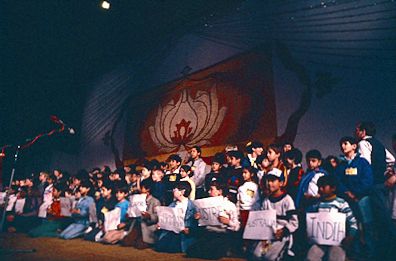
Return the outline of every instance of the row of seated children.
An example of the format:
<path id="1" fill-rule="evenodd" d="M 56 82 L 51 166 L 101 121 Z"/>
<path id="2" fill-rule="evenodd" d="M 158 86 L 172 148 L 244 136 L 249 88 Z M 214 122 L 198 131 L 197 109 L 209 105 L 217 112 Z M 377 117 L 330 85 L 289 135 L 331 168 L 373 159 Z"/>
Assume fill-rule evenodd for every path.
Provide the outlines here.
<path id="1" fill-rule="evenodd" d="M 285 153 L 281 160 L 279 147 L 271 144 L 267 149 L 268 151 L 264 157 L 256 156 L 254 163 L 259 169 L 245 163 L 246 159 L 240 151 L 231 151 L 227 153 L 228 165 L 223 167 L 224 161 L 220 155 L 215 156 L 212 166 L 212 172 L 206 175 L 205 185 L 206 191 L 210 193 L 212 181 L 216 181 L 223 186 L 221 190 L 237 208 L 238 218 L 244 228 L 250 210 L 255 210 L 263 200 L 271 195 L 269 173 L 277 170 L 276 166 L 285 178 L 282 182 L 281 191 L 290 193 L 293 202 L 303 211 L 317 203 L 320 197 L 318 182 L 319 178 L 328 174 L 320 166 L 322 157 L 318 151 L 314 150 L 306 154 L 308 169 L 306 174 L 302 175 L 301 161 L 302 155 L 296 148 Z M 182 179 L 186 179 L 191 187 L 193 183 L 188 177 L 192 170 L 187 166 L 180 166 L 179 174 L 184 176 L 175 178 L 173 185 L 165 184 L 171 182 L 160 168 L 145 166 L 147 174 L 142 173 L 142 178 L 137 177 L 138 181 L 151 180 L 155 182 L 151 185 L 152 192 L 162 205 L 168 205 L 174 198 L 174 185 Z M 342 197 L 349 196 L 348 201 L 354 203 L 356 213 L 367 211 L 367 204 L 357 204 L 365 197 L 370 186 L 370 173 L 359 170 L 356 175 L 345 175 L 346 171 L 338 171 L 337 177 L 340 182 L 340 189 Z M 341 140 L 340 144 L 344 154 L 349 154 L 344 150 L 345 144 L 355 148 L 356 141 L 349 137 Z M 69 229 L 74 233 L 78 230 L 77 224 L 84 223 L 85 227 L 91 222 L 78 220 L 82 213 L 72 213 L 77 219 L 76 224 Z M 121 239 L 127 231 L 114 236 Z M 135 230 L 133 225 L 127 230 L 130 232 Z M 135 188 L 134 193 L 142 190 L 141 185 L 139 189 Z M 112 182 L 118 181 L 119 177 L 115 177 Z M 79 201 L 82 206 L 85 200 Z M 195 198 L 189 194 L 190 200 Z M 250 161 L 253 157 L 247 156 Z M 305 215 L 299 216 L 303 219 Z M 367 225 L 367 221 L 362 223 Z M 134 222 L 140 224 L 142 222 Z M 106 238 L 113 238 L 108 236 Z"/>

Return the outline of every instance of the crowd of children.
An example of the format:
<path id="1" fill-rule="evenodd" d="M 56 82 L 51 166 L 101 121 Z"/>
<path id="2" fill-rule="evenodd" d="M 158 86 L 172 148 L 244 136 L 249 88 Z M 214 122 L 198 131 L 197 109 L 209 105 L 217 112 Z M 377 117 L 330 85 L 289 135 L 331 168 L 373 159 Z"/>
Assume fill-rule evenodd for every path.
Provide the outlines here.
<path id="1" fill-rule="evenodd" d="M 152 248 L 160 252 L 183 252 L 189 257 L 216 259 L 226 256 L 238 256 L 253 260 L 346 260 L 394 260 L 396 241 L 396 180 L 393 155 L 375 138 L 375 127 L 370 121 L 357 124 L 356 137 L 342 137 L 339 142 L 342 157 L 329 156 L 324 160 L 319 150 L 313 149 L 305 154 L 307 169 L 302 168 L 303 153 L 291 143 L 264 145 L 257 141 L 247 143 L 245 154 L 236 146 L 228 146 L 224 152 L 219 152 L 209 159 L 211 167 L 201 157 L 201 148 L 197 146 L 191 148 L 189 161 L 184 162 L 178 154 L 171 154 L 166 162 L 146 161 L 142 164 L 130 165 L 111 171 L 109 167 L 96 168 L 88 172 L 83 170 L 73 176 L 56 169 L 52 173 L 40 172 L 37 180 L 32 176 L 16 180 L 11 188 L 6 188 L 10 194 L 6 201 L 4 191 L 1 198 L 2 208 L 7 211 L 6 228 L 8 232 L 24 232 L 33 237 L 58 237 L 64 239 L 83 238 L 87 240 L 108 244 L 118 244 L 139 249 Z M 333 212 L 346 214 L 346 235 L 340 245 L 322 245 L 314 242 L 307 237 L 306 213 Z M 268 240 L 247 240 L 242 237 L 251 212 L 261 210 L 276 210 L 276 224 L 273 228 L 273 238 Z M 221 197 L 222 203 L 218 215 L 218 225 L 198 226 L 202 215 L 194 204 L 194 200 L 208 197 Z M 159 219 L 157 211 L 158 206 L 168 206 L 184 213 L 184 229 L 178 233 L 161 228 L 158 224 Z M 139 194 L 145 197 L 145 208 L 138 217 L 129 215 L 130 197 Z M 117 226 L 111 229 L 105 229 L 106 216 L 113 210 L 119 210 L 120 220 Z M 393 135 L 393 145 L 396 152 L 396 135 Z"/>

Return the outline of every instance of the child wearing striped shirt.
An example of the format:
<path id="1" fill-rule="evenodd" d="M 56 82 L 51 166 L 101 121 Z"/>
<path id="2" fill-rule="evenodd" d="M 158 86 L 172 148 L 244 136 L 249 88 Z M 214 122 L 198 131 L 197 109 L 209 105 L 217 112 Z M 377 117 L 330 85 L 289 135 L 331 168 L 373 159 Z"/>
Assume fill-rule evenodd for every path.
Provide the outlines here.
<path id="1" fill-rule="evenodd" d="M 356 220 L 348 203 L 344 199 L 337 197 L 335 193 L 336 189 L 336 179 L 332 176 L 321 176 L 317 183 L 319 188 L 320 200 L 319 202 L 311 206 L 307 210 L 307 212 L 331 212 L 335 210 L 346 215 L 346 228 L 347 236 L 343 240 L 340 246 L 328 246 L 313 244 L 310 248 L 307 254 L 306 260 L 310 261 L 325 260 L 345 260 L 346 255 L 345 250 L 349 248 L 356 234 L 358 229 Z"/>

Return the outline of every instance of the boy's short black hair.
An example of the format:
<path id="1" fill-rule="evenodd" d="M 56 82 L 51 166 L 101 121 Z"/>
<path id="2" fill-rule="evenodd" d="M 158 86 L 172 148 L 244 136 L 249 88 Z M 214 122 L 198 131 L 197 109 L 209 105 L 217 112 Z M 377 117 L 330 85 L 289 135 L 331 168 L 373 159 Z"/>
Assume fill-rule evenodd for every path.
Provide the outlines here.
<path id="1" fill-rule="evenodd" d="M 264 148 L 264 147 L 263 143 L 262 143 L 258 141 L 253 141 L 246 144 L 246 150 L 248 153 L 252 153 L 253 151 L 253 149 L 258 148 Z"/>
<path id="2" fill-rule="evenodd" d="M 237 159 L 242 159 L 244 156 L 242 152 L 238 150 L 239 151 L 229 151 L 228 154 L 229 157 L 233 157 Z"/>
<path id="3" fill-rule="evenodd" d="M 225 161 L 225 155 L 222 153 L 216 153 L 213 158 L 212 162 L 216 162 L 220 164 L 221 165 L 223 165 Z"/>
<path id="4" fill-rule="evenodd" d="M 283 155 L 284 159 L 289 159 L 294 161 L 294 163 L 299 164 L 302 162 L 302 158 L 303 156 L 302 152 L 298 149 L 297 148 L 293 148 L 289 151 L 286 151 Z"/>
<path id="5" fill-rule="evenodd" d="M 89 180 L 84 180 L 86 179 L 82 180 L 81 179 L 80 187 L 83 187 L 91 189 L 92 188 L 92 184 L 91 183 Z"/>
<path id="6" fill-rule="evenodd" d="M 182 159 L 181 158 L 178 154 L 172 154 L 168 157 L 168 161 L 170 161 L 174 160 L 179 163 L 181 163 Z"/>
<path id="7" fill-rule="evenodd" d="M 276 153 L 278 154 L 282 154 L 282 150 L 283 151 L 281 146 L 278 144 L 270 144 L 269 146 L 268 144 L 267 151 L 271 149 L 272 150 Z"/>
<path id="8" fill-rule="evenodd" d="M 128 187 L 126 186 L 117 186 L 115 190 L 115 193 L 121 192 L 127 194 L 129 193 Z"/>
<path id="9" fill-rule="evenodd" d="M 186 181 L 181 181 L 174 187 L 180 190 L 184 190 L 183 196 L 185 197 L 189 197 L 190 194 L 192 189 L 190 183 Z"/>
<path id="10" fill-rule="evenodd" d="M 366 135 L 370 136 L 374 136 L 376 133 L 376 128 L 374 123 L 370 121 L 362 121 L 357 124 L 357 128 L 360 130 L 364 130 L 366 131 Z"/>
<path id="11" fill-rule="evenodd" d="M 336 178 L 332 175 L 326 175 L 321 177 L 320 177 L 317 182 L 318 187 L 323 187 L 327 185 L 329 185 L 331 187 L 337 187 L 337 183 L 338 183 Z"/>
<path id="12" fill-rule="evenodd" d="M 105 179 L 103 181 L 102 187 L 105 187 L 106 189 L 114 191 L 114 186 L 113 182 L 109 181 L 111 180 Z"/>
<path id="13" fill-rule="evenodd" d="M 345 136 L 341 138 L 339 142 L 340 146 L 345 142 L 349 142 L 352 146 L 354 144 L 358 144 L 358 143 L 357 139 L 351 136 Z"/>
<path id="14" fill-rule="evenodd" d="M 197 146 L 194 146 L 191 148 L 195 148 L 200 155 L 202 154 L 202 151 L 201 147 Z"/>
<path id="15" fill-rule="evenodd" d="M 313 158 L 314 159 L 322 160 L 322 156 L 319 150 L 314 149 L 312 150 L 311 150 L 307 152 L 305 158 L 306 156 L 306 160 Z"/>
<path id="16" fill-rule="evenodd" d="M 191 170 L 191 166 L 187 165 L 182 165 L 181 168 L 182 169 L 186 172 L 189 172 Z"/>
<path id="17" fill-rule="evenodd" d="M 150 195 L 153 187 L 153 181 L 150 179 L 146 179 L 144 180 L 140 183 L 141 188 L 142 187 L 146 187 L 145 188 L 150 191 Z"/>
<path id="18" fill-rule="evenodd" d="M 224 183 L 219 182 L 215 180 L 211 182 L 210 185 L 211 186 L 217 187 L 216 188 L 217 190 L 221 190 L 222 191 L 222 195 L 225 196 L 228 194 L 227 187 Z"/>

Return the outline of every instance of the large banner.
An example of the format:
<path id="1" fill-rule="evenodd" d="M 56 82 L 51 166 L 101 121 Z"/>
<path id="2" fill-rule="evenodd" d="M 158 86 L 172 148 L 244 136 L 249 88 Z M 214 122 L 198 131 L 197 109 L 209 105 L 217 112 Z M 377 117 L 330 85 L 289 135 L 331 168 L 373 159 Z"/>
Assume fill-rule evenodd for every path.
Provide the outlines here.
<path id="1" fill-rule="evenodd" d="M 196 145 L 203 147 L 203 156 L 210 156 L 224 148 L 226 144 L 233 144 L 244 143 L 249 140 L 270 141 L 276 136 L 276 112 L 272 76 L 272 62 L 267 50 L 257 50 L 253 52 L 246 53 L 222 62 L 211 67 L 158 87 L 151 91 L 131 99 L 129 104 L 127 126 L 124 150 L 124 161 L 136 159 L 143 157 L 152 157 L 185 151 Z"/>

